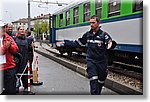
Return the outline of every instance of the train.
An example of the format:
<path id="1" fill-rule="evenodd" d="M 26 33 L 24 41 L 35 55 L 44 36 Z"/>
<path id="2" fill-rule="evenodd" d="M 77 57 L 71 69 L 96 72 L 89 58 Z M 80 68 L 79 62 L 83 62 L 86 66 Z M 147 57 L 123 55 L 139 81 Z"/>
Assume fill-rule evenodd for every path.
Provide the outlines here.
<path id="1" fill-rule="evenodd" d="M 66 40 L 76 40 L 82 36 L 86 31 L 90 30 L 90 25 L 89 21 L 91 16 L 93 15 L 97 15 L 100 19 L 101 25 L 101 29 L 105 31 L 117 42 L 117 46 L 113 49 L 112 50 L 108 50 L 109 61 L 110 63 L 117 62 L 143 67 L 143 40 L 142 42 L 143 35 L 143 1 L 141 0 L 77 0 L 79 1 L 75 1 L 64 7 L 63 7 L 52 14 L 50 18 L 50 44 L 51 42 L 54 47 L 56 44 L 56 42 Z M 76 48 L 72 49 L 63 47 L 57 47 L 55 48 L 59 50 L 60 54 L 66 53 L 67 52 L 71 57 L 72 52 L 76 52 L 80 54 L 87 51 L 86 50 L 86 46 L 81 46 L 80 48 Z"/>

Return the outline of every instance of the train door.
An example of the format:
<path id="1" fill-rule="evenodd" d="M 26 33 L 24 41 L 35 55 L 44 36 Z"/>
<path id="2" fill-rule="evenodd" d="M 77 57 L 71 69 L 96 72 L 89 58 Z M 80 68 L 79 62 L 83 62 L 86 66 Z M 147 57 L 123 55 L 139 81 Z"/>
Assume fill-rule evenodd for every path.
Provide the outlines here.
<path id="1" fill-rule="evenodd" d="M 51 15 L 49 19 L 49 23 L 50 29 L 49 27 L 50 31 L 49 34 L 50 32 L 50 44 L 53 46 L 51 47 L 55 47 L 56 39 L 56 33 L 55 26 L 56 16 L 55 15 Z"/>

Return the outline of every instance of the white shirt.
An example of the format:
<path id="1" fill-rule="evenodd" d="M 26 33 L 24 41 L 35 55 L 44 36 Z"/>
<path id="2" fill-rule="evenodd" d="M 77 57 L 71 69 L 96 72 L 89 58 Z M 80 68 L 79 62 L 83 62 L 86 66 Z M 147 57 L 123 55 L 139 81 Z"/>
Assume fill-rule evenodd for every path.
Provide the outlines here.
<path id="1" fill-rule="evenodd" d="M 2 64 L 6 63 L 6 55 L 0 55 L 0 64 Z M 3 47 L 3 38 L 4 37 L 0 38 L 0 47 Z"/>

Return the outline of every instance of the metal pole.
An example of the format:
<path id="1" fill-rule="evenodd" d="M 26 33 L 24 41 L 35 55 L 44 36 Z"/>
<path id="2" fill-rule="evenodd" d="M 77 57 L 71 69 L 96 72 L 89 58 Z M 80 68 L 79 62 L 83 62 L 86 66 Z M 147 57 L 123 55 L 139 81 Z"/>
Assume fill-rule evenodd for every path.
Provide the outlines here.
<path id="1" fill-rule="evenodd" d="M 30 18 L 31 20 L 30 15 L 30 0 L 28 0 L 28 28 L 29 32 L 31 27 L 30 26 Z"/>

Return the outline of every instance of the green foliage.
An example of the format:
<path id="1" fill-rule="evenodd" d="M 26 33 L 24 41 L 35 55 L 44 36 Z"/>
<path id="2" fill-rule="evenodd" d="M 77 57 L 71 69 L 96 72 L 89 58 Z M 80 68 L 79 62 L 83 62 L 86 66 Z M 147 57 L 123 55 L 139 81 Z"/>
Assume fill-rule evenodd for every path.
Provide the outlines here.
<path id="1" fill-rule="evenodd" d="M 48 33 L 48 29 L 49 27 L 48 22 L 44 21 L 42 21 L 41 24 L 40 28 L 41 26 L 41 33 L 49 34 Z"/>
<path id="2" fill-rule="evenodd" d="M 40 21 L 34 21 L 34 32 L 38 35 L 44 34 L 42 33 L 48 34 L 49 30 L 49 26 L 47 21 L 42 21 L 44 20 Z"/>

